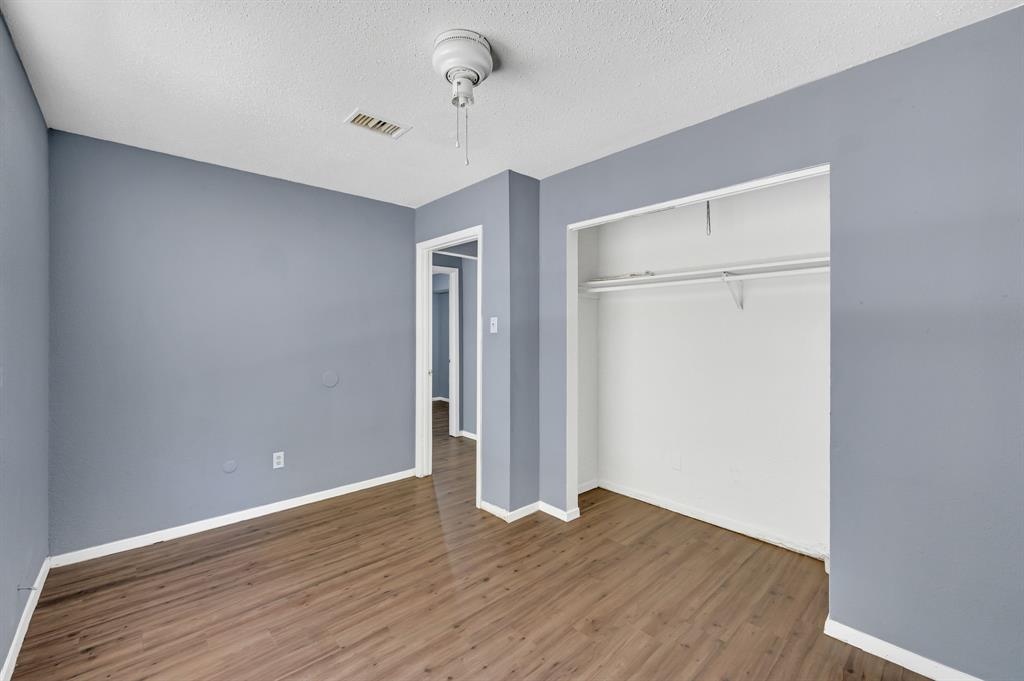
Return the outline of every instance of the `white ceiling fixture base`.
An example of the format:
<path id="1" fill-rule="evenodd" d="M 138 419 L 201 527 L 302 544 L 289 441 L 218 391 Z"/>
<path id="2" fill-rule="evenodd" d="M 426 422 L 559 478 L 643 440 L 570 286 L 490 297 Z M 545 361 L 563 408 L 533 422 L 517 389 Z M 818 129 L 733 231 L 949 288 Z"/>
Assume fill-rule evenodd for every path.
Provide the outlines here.
<path id="1" fill-rule="evenodd" d="M 493 59 L 489 43 L 483 35 L 467 29 L 452 29 L 443 32 L 435 38 L 432 59 L 433 69 L 451 84 L 451 104 L 456 107 L 456 147 L 460 147 L 460 135 L 459 110 L 463 111 L 465 135 L 465 165 L 469 166 L 468 115 L 468 107 L 474 103 L 474 88 L 486 79 L 493 69 Z"/>

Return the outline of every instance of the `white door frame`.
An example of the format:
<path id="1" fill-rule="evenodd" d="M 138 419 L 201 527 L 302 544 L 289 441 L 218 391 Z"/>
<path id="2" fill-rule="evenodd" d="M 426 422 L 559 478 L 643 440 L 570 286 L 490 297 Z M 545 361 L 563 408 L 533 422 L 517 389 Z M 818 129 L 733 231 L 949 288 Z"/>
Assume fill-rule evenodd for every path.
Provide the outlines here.
<path id="1" fill-rule="evenodd" d="M 460 351 L 460 319 L 459 272 L 457 268 L 433 265 L 431 274 L 443 274 L 448 276 L 449 283 L 448 294 L 449 311 L 448 338 L 448 356 L 449 360 L 448 371 L 449 435 L 453 437 L 458 437 L 460 432 L 460 385 L 461 371 L 460 364 L 461 360 Z M 433 357 L 433 348 L 431 347 L 429 356 Z M 431 328 L 433 328 L 433 319 L 431 319 Z M 432 343 L 433 335 L 428 339 Z M 434 310 L 431 305 L 431 315 Z"/>
<path id="2" fill-rule="evenodd" d="M 433 360 L 430 353 L 432 293 L 432 252 L 476 240 L 478 264 L 477 271 L 476 396 L 476 506 L 481 507 L 482 452 L 485 440 L 485 431 L 482 414 L 483 392 L 482 306 L 483 256 L 483 225 L 472 227 L 416 243 L 416 296 L 415 425 L 415 470 L 418 477 L 430 476 L 432 472 L 432 391 L 429 371 Z"/>
<path id="3" fill-rule="evenodd" d="M 757 179 L 660 203 L 571 223 L 566 226 L 566 455 L 566 508 L 570 513 L 578 507 L 578 394 L 579 390 L 578 347 L 578 307 L 579 291 L 578 268 L 578 236 L 580 230 L 599 226 L 627 218 L 700 203 L 809 178 L 829 174 L 831 165 L 827 163 L 794 171 Z M 830 513 L 830 498 L 829 463 L 826 467 L 826 486 L 827 494 L 826 513 Z M 830 539 L 827 543 L 830 551 Z"/>

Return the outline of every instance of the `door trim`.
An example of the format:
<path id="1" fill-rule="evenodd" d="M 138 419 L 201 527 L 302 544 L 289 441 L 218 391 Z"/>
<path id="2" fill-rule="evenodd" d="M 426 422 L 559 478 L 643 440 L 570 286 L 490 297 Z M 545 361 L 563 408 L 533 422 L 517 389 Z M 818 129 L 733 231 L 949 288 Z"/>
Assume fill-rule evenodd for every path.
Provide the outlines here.
<path id="1" fill-rule="evenodd" d="M 431 364 L 430 345 L 431 333 L 430 320 L 432 281 L 432 252 L 475 240 L 477 244 L 477 276 L 476 383 L 477 387 L 476 410 L 477 445 L 476 450 L 476 504 L 479 509 L 482 500 L 481 491 L 482 470 L 486 431 L 483 415 L 483 403 L 485 398 L 483 378 L 482 313 L 484 252 L 483 225 L 479 225 L 416 243 L 416 287 L 415 432 L 415 470 L 418 477 L 430 476 L 432 472 L 432 438 L 431 387 L 429 371 Z"/>

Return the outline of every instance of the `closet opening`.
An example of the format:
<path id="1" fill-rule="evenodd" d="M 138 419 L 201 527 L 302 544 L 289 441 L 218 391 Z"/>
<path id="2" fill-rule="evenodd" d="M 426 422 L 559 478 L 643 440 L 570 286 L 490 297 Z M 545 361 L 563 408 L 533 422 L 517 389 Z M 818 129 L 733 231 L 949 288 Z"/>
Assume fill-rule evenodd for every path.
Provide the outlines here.
<path id="1" fill-rule="evenodd" d="M 821 165 L 571 225 L 567 232 L 567 508 L 578 507 L 578 495 L 600 487 L 823 560 L 829 565 L 829 315 L 829 165 Z"/>

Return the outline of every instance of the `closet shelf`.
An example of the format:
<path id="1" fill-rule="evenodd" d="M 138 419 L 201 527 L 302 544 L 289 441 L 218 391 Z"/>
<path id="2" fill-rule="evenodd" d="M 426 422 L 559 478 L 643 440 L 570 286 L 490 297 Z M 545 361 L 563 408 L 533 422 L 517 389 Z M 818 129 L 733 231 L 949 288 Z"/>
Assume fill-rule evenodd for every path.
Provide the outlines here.
<path id="1" fill-rule="evenodd" d="M 827 254 L 802 257 L 720 265 L 715 267 L 664 272 L 647 272 L 592 279 L 582 285 L 581 290 L 590 293 L 602 293 L 637 289 L 696 284 L 741 282 L 747 280 L 811 274 L 828 272 L 830 268 L 830 258 Z M 737 298 L 737 306 L 742 307 L 741 299 Z"/>

